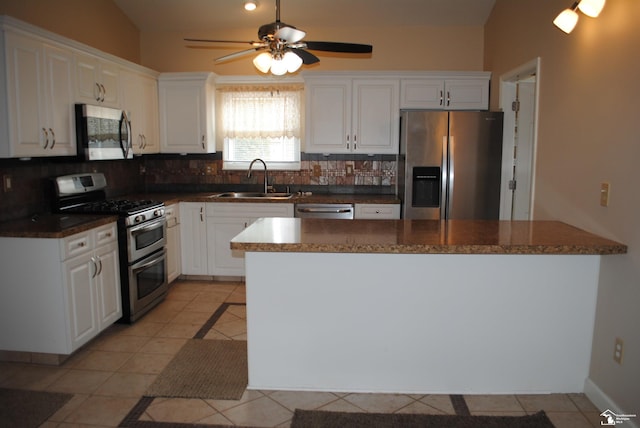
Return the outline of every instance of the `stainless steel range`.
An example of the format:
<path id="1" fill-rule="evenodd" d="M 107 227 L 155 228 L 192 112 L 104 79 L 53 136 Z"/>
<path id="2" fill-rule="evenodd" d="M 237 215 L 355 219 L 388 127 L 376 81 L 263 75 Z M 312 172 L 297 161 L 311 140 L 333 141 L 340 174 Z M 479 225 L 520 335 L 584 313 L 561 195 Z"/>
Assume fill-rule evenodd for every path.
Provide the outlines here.
<path id="1" fill-rule="evenodd" d="M 54 211 L 67 213 L 88 214 L 105 214 L 118 216 L 118 234 L 120 273 L 123 303 L 123 316 L 120 322 L 133 323 L 165 298 L 168 291 L 166 252 L 166 221 L 164 203 L 150 200 L 107 199 L 105 190 L 107 185 L 105 176 L 101 173 L 86 173 L 57 177 L 54 184 L 56 195 L 54 199 Z"/>

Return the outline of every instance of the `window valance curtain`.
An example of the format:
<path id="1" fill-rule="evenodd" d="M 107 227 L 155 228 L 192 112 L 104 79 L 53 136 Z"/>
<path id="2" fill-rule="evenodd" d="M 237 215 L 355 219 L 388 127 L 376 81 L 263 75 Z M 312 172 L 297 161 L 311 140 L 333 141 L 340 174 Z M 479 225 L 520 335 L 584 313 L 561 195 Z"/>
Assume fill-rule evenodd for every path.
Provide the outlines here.
<path id="1" fill-rule="evenodd" d="M 241 139 L 254 138 L 300 138 L 301 128 L 301 120 L 300 113 L 302 109 L 301 104 L 303 85 L 263 86 L 251 86 L 234 86 L 222 87 L 218 89 L 221 112 L 220 133 L 223 138 Z"/>

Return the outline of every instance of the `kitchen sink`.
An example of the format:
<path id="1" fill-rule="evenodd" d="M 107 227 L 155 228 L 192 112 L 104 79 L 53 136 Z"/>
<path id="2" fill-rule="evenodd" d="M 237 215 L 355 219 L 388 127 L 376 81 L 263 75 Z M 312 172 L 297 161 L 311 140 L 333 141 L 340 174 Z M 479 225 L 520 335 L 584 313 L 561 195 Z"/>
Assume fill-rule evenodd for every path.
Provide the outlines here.
<path id="1" fill-rule="evenodd" d="M 267 199 L 288 199 L 293 197 L 295 195 L 292 193 L 285 193 L 275 192 L 271 193 L 249 192 L 227 192 L 223 193 L 217 194 L 211 196 L 212 198 L 231 199 L 248 199 L 252 198 Z"/>

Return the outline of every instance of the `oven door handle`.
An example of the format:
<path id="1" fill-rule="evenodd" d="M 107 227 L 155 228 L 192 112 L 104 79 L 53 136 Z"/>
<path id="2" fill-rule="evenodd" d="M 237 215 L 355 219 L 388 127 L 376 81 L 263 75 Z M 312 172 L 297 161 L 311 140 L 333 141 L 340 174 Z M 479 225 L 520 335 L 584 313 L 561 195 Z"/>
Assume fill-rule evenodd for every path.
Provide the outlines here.
<path id="1" fill-rule="evenodd" d="M 165 258 L 165 252 L 161 251 L 159 255 L 148 261 L 146 261 L 140 264 L 136 264 L 131 267 L 131 268 L 133 272 L 137 272 L 141 270 L 143 270 L 157 263 L 161 260 Z"/>
<path id="2" fill-rule="evenodd" d="M 132 235 L 137 235 L 141 233 L 150 231 L 156 229 L 160 227 L 164 227 L 164 224 L 166 224 L 166 219 L 162 218 L 150 224 L 143 224 L 138 227 L 133 226 L 130 230 L 130 231 Z"/>

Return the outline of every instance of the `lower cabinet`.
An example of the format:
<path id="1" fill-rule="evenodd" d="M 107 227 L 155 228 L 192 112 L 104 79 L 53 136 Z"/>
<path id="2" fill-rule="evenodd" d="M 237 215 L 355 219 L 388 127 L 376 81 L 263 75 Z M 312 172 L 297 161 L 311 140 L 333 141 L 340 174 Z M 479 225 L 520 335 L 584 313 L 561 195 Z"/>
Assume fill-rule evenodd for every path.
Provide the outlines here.
<path id="1" fill-rule="evenodd" d="M 180 222 L 182 274 L 187 275 L 234 276 L 244 276 L 244 258 L 242 254 L 231 252 L 229 241 L 257 219 L 263 217 L 293 217 L 293 204 L 287 203 L 233 203 L 229 202 L 213 203 L 181 202 L 180 207 Z"/>
<path id="2" fill-rule="evenodd" d="M 60 239 L 34 238 L 0 238 L 0 248 L 4 256 L 0 259 L 0 269 L 3 273 L 3 285 L 0 289 L 0 350 L 68 355 L 90 340 L 122 316 L 116 222 Z"/>
<path id="3" fill-rule="evenodd" d="M 223 276 L 245 276 L 245 271 L 243 254 L 234 252 L 230 248 L 230 240 L 260 217 L 293 217 L 293 204 L 281 203 L 209 203 L 206 210 L 207 218 L 208 266 L 210 275 Z"/>
<path id="4" fill-rule="evenodd" d="M 355 204 L 354 219 L 400 219 L 400 204 Z"/>
<path id="5" fill-rule="evenodd" d="M 165 207 L 165 211 L 167 222 L 167 240 L 166 244 L 167 260 L 168 282 L 170 283 L 179 277 L 182 273 L 181 252 L 180 214 L 179 204 L 173 204 Z"/>

